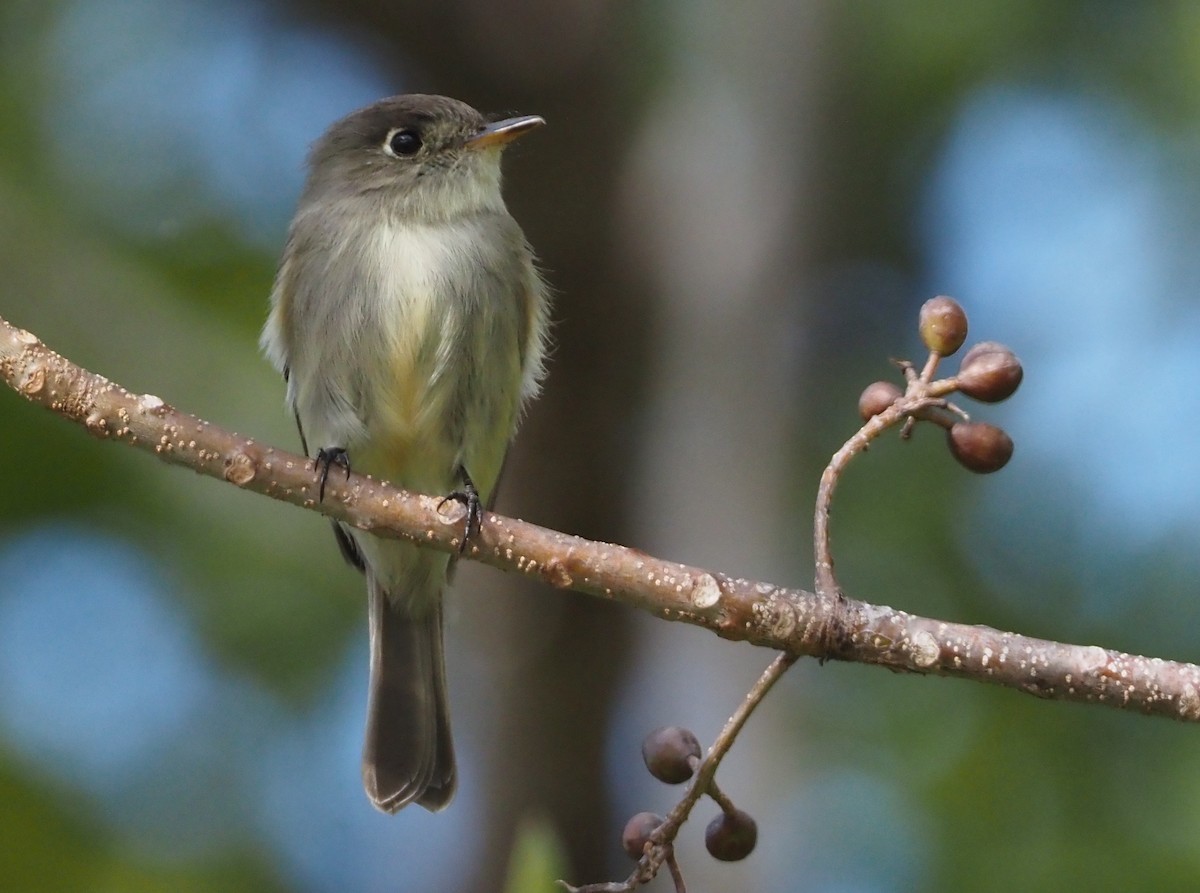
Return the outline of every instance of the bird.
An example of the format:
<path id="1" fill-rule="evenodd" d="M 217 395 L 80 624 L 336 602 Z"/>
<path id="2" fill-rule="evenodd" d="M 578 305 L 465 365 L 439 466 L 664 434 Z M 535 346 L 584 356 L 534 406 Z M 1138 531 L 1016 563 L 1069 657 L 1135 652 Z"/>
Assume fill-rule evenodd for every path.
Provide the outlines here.
<path id="1" fill-rule="evenodd" d="M 501 189 L 501 154 L 511 141 L 545 124 L 540 116 L 487 117 L 464 102 L 437 95 L 405 94 L 384 98 L 333 123 L 310 149 L 307 177 L 277 271 L 260 345 L 286 382 L 286 402 L 296 419 L 303 449 L 313 460 L 321 500 L 331 473 L 366 473 L 408 490 L 458 500 L 467 507 L 462 549 L 478 531 L 485 507 L 489 506 L 525 405 L 538 393 L 545 371 L 549 323 L 549 293 L 522 230 L 506 208 Z M 368 592 L 370 677 L 362 772 L 365 791 L 375 807 L 390 814 L 413 802 L 435 812 L 449 805 L 458 783 L 447 699 L 443 635 L 443 596 L 456 557 L 333 522 L 334 533 L 344 558 L 364 573 Z"/>

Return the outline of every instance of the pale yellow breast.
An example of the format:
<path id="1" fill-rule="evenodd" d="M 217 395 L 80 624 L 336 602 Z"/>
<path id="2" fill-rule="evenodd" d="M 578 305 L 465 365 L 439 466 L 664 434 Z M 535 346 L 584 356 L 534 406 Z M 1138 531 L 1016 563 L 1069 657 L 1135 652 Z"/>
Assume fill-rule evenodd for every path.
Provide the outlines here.
<path id="1" fill-rule="evenodd" d="M 368 438 L 353 454 L 355 468 L 414 489 L 441 492 L 454 485 L 452 472 L 457 459 L 457 445 L 445 441 L 442 414 L 455 383 L 444 367 L 445 358 L 437 347 L 458 311 L 448 301 L 444 286 L 438 291 L 449 267 L 453 245 L 446 232 L 423 226 L 380 224 L 371 234 L 376 243 L 365 255 L 382 261 L 367 273 L 363 286 L 380 290 L 379 317 L 367 323 L 376 328 L 363 339 L 365 355 L 361 357 Z"/>

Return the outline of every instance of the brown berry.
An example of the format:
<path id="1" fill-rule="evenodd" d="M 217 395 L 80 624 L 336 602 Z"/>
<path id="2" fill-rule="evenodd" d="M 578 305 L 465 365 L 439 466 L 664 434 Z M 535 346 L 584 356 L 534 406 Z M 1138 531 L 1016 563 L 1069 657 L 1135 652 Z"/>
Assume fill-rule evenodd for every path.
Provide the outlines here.
<path id="1" fill-rule="evenodd" d="M 622 836 L 622 847 L 631 858 L 636 860 L 641 858 L 651 835 L 665 820 L 662 816 L 649 812 L 641 812 L 630 818 L 623 829 Z"/>
<path id="2" fill-rule="evenodd" d="M 754 850 L 757 840 L 757 825 L 753 818 L 742 810 L 735 809 L 729 813 L 722 812 L 708 824 L 705 834 L 705 844 L 710 854 L 715 858 L 722 861 L 738 861 L 747 857 Z"/>
<path id="3" fill-rule="evenodd" d="M 876 381 L 866 387 L 859 398 L 858 406 L 861 419 L 866 421 L 881 413 L 894 403 L 902 394 L 901 389 L 895 383 L 887 381 Z"/>
<path id="4" fill-rule="evenodd" d="M 646 767 L 654 777 L 668 784 L 678 784 L 692 778 L 693 770 L 688 758 L 699 758 L 701 754 L 701 747 L 695 735 L 690 730 L 675 726 L 661 727 L 647 735 L 642 744 L 642 754 Z"/>
<path id="5" fill-rule="evenodd" d="M 961 306 L 952 298 L 945 296 L 937 296 L 925 302 L 919 313 L 919 332 L 923 342 L 928 349 L 942 356 L 948 356 L 956 352 L 962 345 L 967 335 L 968 326 L 967 317 Z"/>
<path id="6" fill-rule="evenodd" d="M 1023 369 L 1019 360 L 1009 348 L 996 342 L 983 342 L 974 346 L 964 355 L 957 380 L 959 390 L 972 398 L 989 403 L 998 402 L 1012 395 L 1023 379 Z"/>
<path id="7" fill-rule="evenodd" d="M 947 433 L 949 447 L 956 460 L 967 469 L 977 473 L 989 473 L 997 471 L 1006 465 L 1013 453 L 1013 441 L 1002 429 L 986 423 L 958 422 L 953 425 Z"/>

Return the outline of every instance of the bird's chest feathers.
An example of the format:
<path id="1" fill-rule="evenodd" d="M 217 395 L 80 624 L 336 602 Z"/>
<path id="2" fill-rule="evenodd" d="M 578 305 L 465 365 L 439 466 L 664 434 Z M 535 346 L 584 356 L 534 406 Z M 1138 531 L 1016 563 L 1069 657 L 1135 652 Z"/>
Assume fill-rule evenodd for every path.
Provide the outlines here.
<path id="1" fill-rule="evenodd" d="M 376 299 L 370 302 L 380 316 L 375 322 L 396 372 L 407 378 L 407 373 L 420 371 L 417 367 L 434 359 L 428 355 L 429 347 L 444 339 L 457 337 L 469 308 L 460 306 L 459 298 L 471 275 L 462 255 L 466 243 L 454 228 L 381 224 L 372 230 L 363 261 L 374 268 L 366 271 L 367 285 L 377 291 Z"/>
<path id="2" fill-rule="evenodd" d="M 366 240 L 359 262 L 363 267 L 362 286 L 376 292 L 364 305 L 373 307 L 376 318 L 365 320 L 361 362 L 365 409 L 372 440 L 399 452 L 461 437 L 453 427 L 468 408 L 473 389 L 477 389 L 476 370 L 489 364 L 497 308 L 488 300 L 487 283 L 496 273 L 497 261 L 480 250 L 478 234 L 467 225 L 426 226 L 386 223 L 375 226 Z"/>

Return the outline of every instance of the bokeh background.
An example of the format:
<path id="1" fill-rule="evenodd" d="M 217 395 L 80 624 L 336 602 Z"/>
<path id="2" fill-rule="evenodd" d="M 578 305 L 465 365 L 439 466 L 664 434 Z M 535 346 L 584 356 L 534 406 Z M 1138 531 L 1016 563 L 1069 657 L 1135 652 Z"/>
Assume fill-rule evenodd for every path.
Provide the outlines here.
<path id="1" fill-rule="evenodd" d="M 927 296 L 949 292 L 967 305 L 975 337 L 1009 342 L 1026 362 L 1026 381 L 1014 401 L 978 413 L 1010 430 L 1018 451 L 1004 473 L 977 479 L 952 464 L 936 431 L 878 445 L 846 478 L 834 516 L 838 566 L 850 594 L 933 616 L 1185 660 L 1200 661 L 1200 402 L 1200 4 L 1007 0 L 674 2 L 318 0 L 6 0 L 0 7 L 0 313 L 84 366 L 263 441 L 296 448 L 278 382 L 255 345 L 309 142 L 343 112 L 395 91 L 447 92 L 489 111 L 542 113 L 551 124 L 509 152 L 507 193 L 558 294 L 552 374 L 521 435 L 498 508 L 549 526 L 746 577 L 804 586 L 811 580 L 811 503 L 823 461 L 856 426 L 855 399 L 866 382 L 892 374 L 886 358 L 916 354 L 915 311 Z M 450 601 L 448 648 L 462 790 L 447 813 L 375 814 L 360 791 L 358 763 L 366 681 L 365 598 L 320 519 L 102 443 L 10 394 L 0 393 L 0 889 L 7 891 L 529 891 L 625 876 L 618 832 L 628 815 L 674 802 L 640 767 L 639 741 L 653 726 L 681 722 L 709 741 L 771 655 L 625 609 L 464 566 Z M 805 661 L 772 694 L 721 771 L 724 788 L 760 822 L 760 846 L 746 863 L 720 866 L 702 851 L 703 805 L 677 848 L 692 890 L 1192 890 L 1200 873 L 1200 750 L 1196 728 L 955 682 Z"/>

